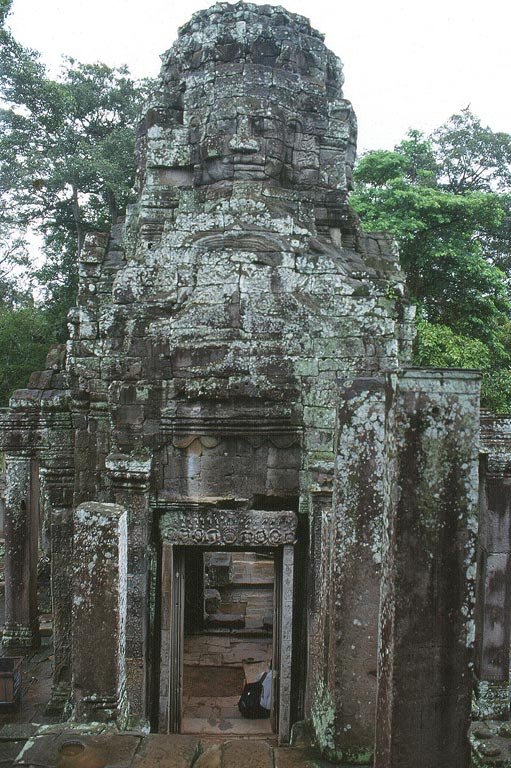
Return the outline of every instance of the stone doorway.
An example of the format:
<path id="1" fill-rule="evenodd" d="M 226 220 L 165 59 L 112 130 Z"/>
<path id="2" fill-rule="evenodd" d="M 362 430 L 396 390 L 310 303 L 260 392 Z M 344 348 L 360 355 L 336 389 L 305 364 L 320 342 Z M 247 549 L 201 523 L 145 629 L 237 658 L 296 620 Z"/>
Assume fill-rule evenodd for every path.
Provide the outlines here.
<path id="1" fill-rule="evenodd" d="M 252 682 L 265 673 L 270 674 L 273 655 L 273 624 L 275 577 L 275 556 L 273 552 L 223 551 L 190 552 L 185 558 L 185 603 L 183 659 L 183 710 L 181 726 L 181 733 L 209 735 L 270 735 L 277 717 L 249 720 L 240 715 L 237 704 L 245 681 Z"/>
<path id="2" fill-rule="evenodd" d="M 289 741 L 290 715 L 293 589 L 293 545 L 244 549 L 231 547 L 219 551 L 211 547 L 181 546 L 162 543 L 162 590 L 159 731 L 163 732 L 228 735 L 276 734 L 280 744 Z M 252 682 L 272 663 L 272 716 L 265 720 L 247 720 L 238 714 L 237 705 L 246 677 Z M 219 589 L 222 569 L 231 573 L 230 580 Z"/>

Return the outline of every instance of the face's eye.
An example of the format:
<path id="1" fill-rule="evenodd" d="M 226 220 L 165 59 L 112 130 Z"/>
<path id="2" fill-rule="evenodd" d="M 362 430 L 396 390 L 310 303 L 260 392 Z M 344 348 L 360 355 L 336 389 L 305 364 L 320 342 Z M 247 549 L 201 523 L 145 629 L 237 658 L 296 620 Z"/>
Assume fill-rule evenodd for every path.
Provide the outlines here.
<path id="1" fill-rule="evenodd" d="M 236 120 L 228 118 L 213 118 L 208 121 L 206 129 L 206 135 L 210 136 L 229 135 L 236 133 Z"/>
<path id="2" fill-rule="evenodd" d="M 254 136 L 262 136 L 265 134 L 266 124 L 265 118 L 262 116 L 256 116 L 252 118 L 252 128 Z"/>
<path id="3" fill-rule="evenodd" d="M 289 144 L 293 144 L 295 138 L 301 131 L 301 126 L 298 120 L 289 120 L 286 126 L 286 139 Z"/>

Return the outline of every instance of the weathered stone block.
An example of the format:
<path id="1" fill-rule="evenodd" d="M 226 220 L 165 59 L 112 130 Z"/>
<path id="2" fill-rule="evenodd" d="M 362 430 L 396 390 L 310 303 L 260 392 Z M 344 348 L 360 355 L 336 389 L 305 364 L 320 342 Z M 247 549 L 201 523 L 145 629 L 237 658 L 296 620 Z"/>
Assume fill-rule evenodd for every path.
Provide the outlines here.
<path id="1" fill-rule="evenodd" d="M 478 425 L 473 415 L 478 413 L 479 377 L 475 372 L 412 369 L 389 375 L 387 392 L 386 511 L 380 632 L 378 700 L 375 768 L 422 766 L 429 768 L 469 768 L 470 752 L 467 735 L 470 718 L 472 683 L 473 624 L 478 465 Z"/>
<path id="2" fill-rule="evenodd" d="M 127 572 L 127 513 L 120 505 L 89 502 L 81 505 L 76 509 L 74 519 L 74 551 L 73 618 L 72 644 L 73 650 L 73 690 L 74 718 L 79 721 L 102 721 L 115 720 L 122 726 L 127 715 L 125 646 L 126 642 Z"/>

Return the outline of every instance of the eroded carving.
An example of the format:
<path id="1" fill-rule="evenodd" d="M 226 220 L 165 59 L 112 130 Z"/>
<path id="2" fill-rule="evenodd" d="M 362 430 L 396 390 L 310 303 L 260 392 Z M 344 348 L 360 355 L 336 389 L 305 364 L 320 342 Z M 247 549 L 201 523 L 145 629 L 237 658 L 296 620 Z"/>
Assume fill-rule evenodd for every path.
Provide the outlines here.
<path id="1" fill-rule="evenodd" d="M 180 512 L 176 510 L 164 512 L 160 519 L 160 530 L 162 539 L 168 543 L 180 545 L 228 546 L 265 546 L 274 547 L 295 543 L 297 523 L 296 515 L 292 512 L 264 512 L 252 510 L 238 512 L 219 510 L 212 511 L 190 510 Z"/>

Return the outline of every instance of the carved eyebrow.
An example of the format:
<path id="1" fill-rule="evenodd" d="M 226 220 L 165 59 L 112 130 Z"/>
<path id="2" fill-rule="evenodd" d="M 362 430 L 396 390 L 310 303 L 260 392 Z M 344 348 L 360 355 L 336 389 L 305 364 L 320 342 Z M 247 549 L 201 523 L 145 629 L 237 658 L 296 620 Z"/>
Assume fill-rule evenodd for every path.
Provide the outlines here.
<path id="1" fill-rule="evenodd" d="M 286 123 L 286 127 L 291 130 L 297 131 L 301 131 L 303 127 L 301 121 L 294 117 L 289 119 Z"/>

